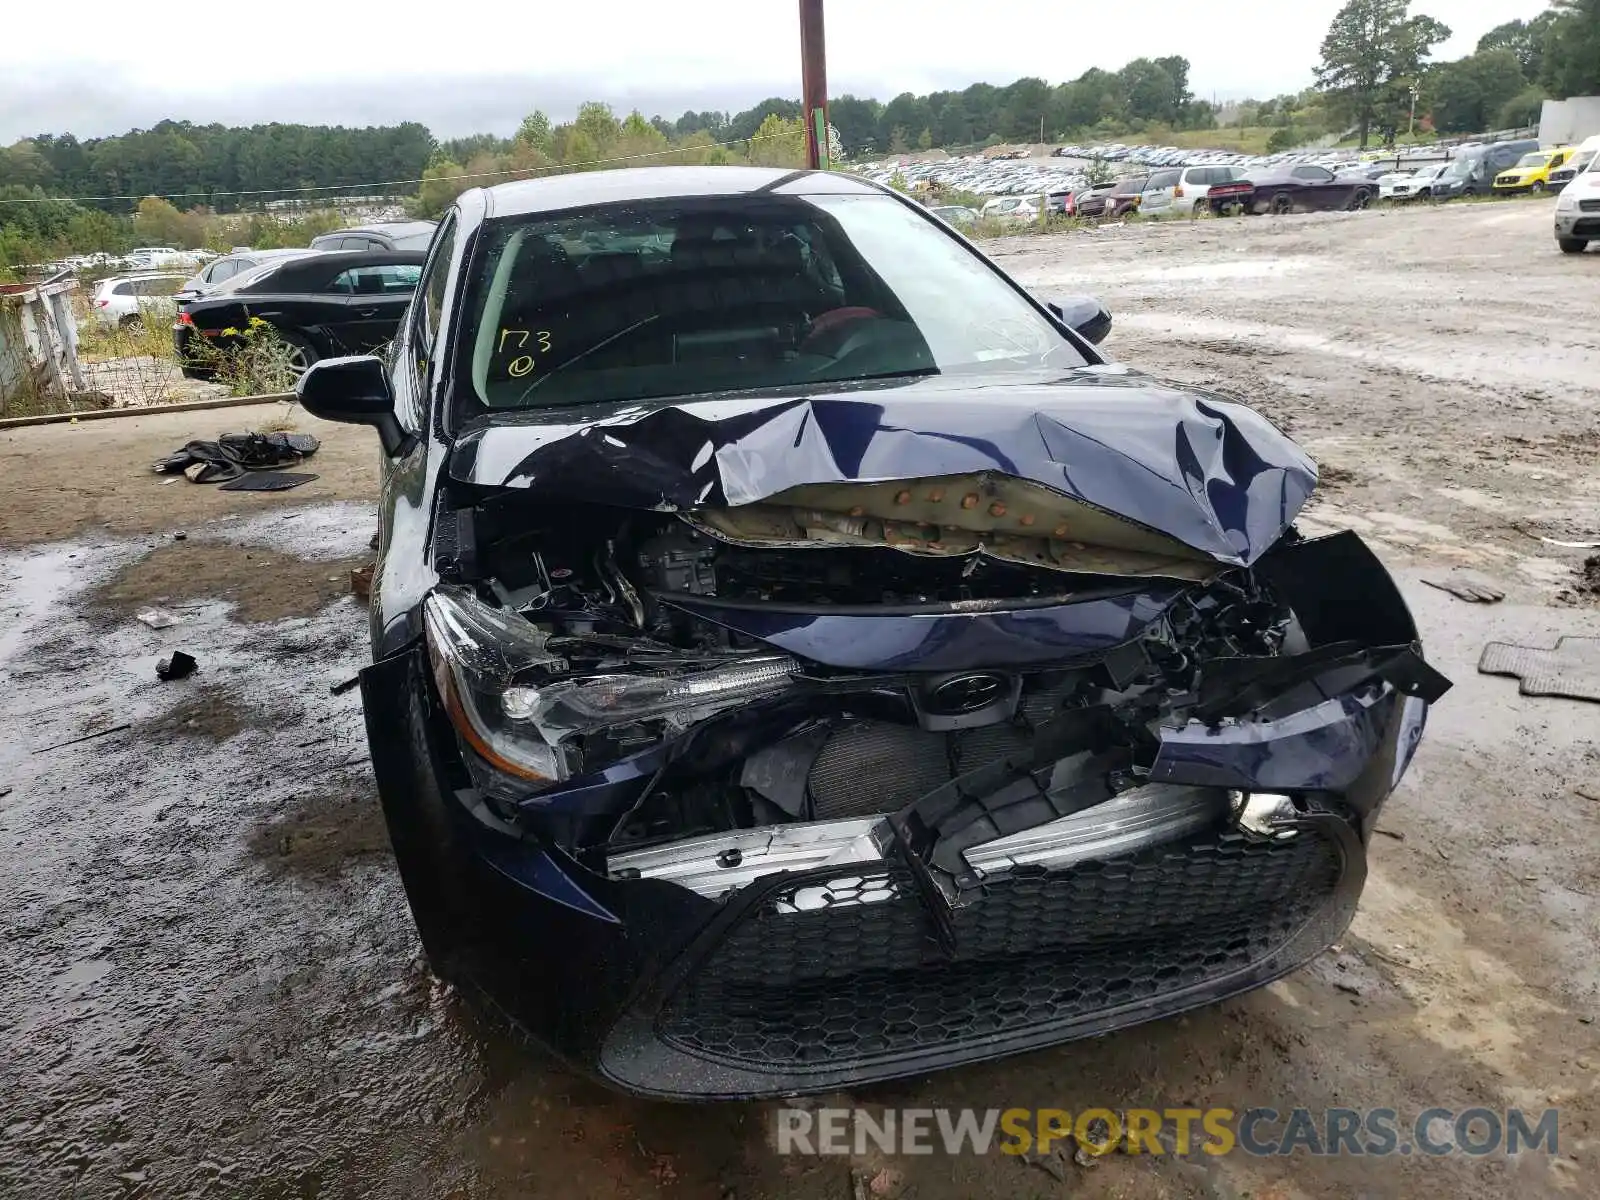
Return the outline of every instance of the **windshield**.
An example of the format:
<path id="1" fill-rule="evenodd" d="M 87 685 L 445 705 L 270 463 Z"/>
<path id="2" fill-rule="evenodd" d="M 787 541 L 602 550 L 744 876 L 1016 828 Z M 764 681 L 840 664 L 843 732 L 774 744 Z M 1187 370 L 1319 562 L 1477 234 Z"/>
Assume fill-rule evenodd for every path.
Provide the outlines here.
<path id="1" fill-rule="evenodd" d="M 1581 174 L 1595 161 L 1596 151 L 1589 151 L 1578 155 L 1569 165 L 1575 174 Z"/>
<path id="2" fill-rule="evenodd" d="M 463 353 L 471 353 L 470 375 L 475 398 L 490 409 L 510 409 L 917 375 L 1076 368 L 1087 361 L 1061 332 L 979 256 L 892 197 L 824 195 L 799 197 L 758 194 L 729 198 L 644 202 L 499 221 L 488 225 L 468 283 Z"/>
<path id="3" fill-rule="evenodd" d="M 1530 168 L 1543 166 L 1550 161 L 1551 154 L 1534 152 L 1526 155 L 1516 163 L 1516 168 Z"/>

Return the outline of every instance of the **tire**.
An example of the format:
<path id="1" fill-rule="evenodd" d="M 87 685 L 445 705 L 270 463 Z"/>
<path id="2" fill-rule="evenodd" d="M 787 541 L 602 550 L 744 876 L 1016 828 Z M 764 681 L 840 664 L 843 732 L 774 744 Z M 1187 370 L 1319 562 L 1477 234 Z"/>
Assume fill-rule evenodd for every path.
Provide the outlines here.
<path id="1" fill-rule="evenodd" d="M 1209 210 L 1209 206 L 1206 200 L 1196 200 L 1193 206 L 1193 217 L 1198 218 L 1205 216 Z"/>
<path id="2" fill-rule="evenodd" d="M 1588 247 L 1588 239 L 1580 238 L 1557 238 L 1560 251 L 1566 254 L 1583 254 Z"/>
<path id="3" fill-rule="evenodd" d="M 1294 204 L 1293 199 L 1289 194 L 1281 192 L 1275 194 L 1272 198 L 1269 205 L 1270 212 L 1274 215 L 1286 215 L 1293 212 Z"/>
<path id="4" fill-rule="evenodd" d="M 1363 211 L 1371 205 L 1371 194 L 1365 187 L 1357 190 L 1352 196 L 1348 207 L 1349 211 Z"/>
<path id="5" fill-rule="evenodd" d="M 132 313 L 124 316 L 118 321 L 118 328 L 125 331 L 132 332 L 141 331 L 144 327 L 143 315 L 139 313 Z"/>
<path id="6" fill-rule="evenodd" d="M 1546 184 L 1541 181 L 1535 181 L 1530 187 L 1530 192 L 1535 195 L 1541 194 L 1546 191 Z"/>
<path id="7" fill-rule="evenodd" d="M 289 349 L 290 366 L 297 378 L 318 361 L 321 356 L 316 347 L 302 335 L 294 332 L 279 330 L 277 335 Z"/>

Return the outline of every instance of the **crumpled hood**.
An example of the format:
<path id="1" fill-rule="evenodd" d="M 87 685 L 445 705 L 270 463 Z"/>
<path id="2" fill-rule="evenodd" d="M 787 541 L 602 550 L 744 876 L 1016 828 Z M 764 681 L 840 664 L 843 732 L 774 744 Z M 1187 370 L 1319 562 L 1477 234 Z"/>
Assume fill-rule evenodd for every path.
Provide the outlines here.
<path id="1" fill-rule="evenodd" d="M 689 401 L 544 409 L 481 418 L 465 428 L 454 446 L 448 469 L 462 483 L 533 489 L 554 497 L 666 511 L 754 504 L 801 485 L 936 477 L 989 471 L 1025 478 L 1169 536 L 1221 562 L 1248 565 L 1268 550 L 1294 519 L 1316 484 L 1316 470 L 1303 451 L 1262 417 L 1238 403 L 1162 384 L 1117 365 L 1048 378 L 1002 374 L 976 378 L 949 375 L 873 384 L 835 385 L 803 395 L 742 394 Z"/>

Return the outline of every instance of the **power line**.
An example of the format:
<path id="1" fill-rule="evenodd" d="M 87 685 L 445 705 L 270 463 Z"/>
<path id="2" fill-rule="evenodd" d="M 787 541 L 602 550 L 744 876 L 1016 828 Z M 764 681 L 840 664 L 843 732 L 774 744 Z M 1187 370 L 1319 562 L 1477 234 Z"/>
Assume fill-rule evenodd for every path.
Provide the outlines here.
<path id="1" fill-rule="evenodd" d="M 791 133 L 753 135 L 749 138 L 677 147 L 631 155 L 585 161 L 466 174 L 333 185 L 318 185 L 305 187 L 223 191 L 200 191 L 169 193 L 146 192 L 142 194 L 90 196 L 48 196 L 0 199 L 0 203 L 20 204 L 56 202 L 84 203 L 118 201 L 138 201 L 150 196 L 171 200 L 228 197 L 300 195 L 311 192 L 320 193 L 356 189 L 377 189 L 437 182 L 456 182 L 509 176 L 526 178 L 541 172 L 557 173 L 678 154 L 691 153 L 795 136 Z"/>

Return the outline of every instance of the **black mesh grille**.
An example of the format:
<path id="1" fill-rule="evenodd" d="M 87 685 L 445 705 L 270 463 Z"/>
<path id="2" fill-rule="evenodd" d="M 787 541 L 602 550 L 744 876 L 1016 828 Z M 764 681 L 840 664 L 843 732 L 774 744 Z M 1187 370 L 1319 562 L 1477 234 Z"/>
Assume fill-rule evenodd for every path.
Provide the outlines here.
<path id="1" fill-rule="evenodd" d="M 955 911 L 955 958 L 937 949 L 929 916 L 903 877 L 890 877 L 898 892 L 891 901 L 797 912 L 782 912 L 794 888 L 753 905 L 669 1001 L 659 1018 L 659 1034 L 680 1049 L 741 1063 L 804 1067 L 906 1053 L 1034 1026 L 1071 1022 L 1120 1005 L 1168 993 L 1247 968 L 1283 944 L 1328 901 L 1341 876 L 1342 858 L 1336 844 L 1308 832 L 1286 842 L 1254 843 L 1227 832 L 1070 870 L 1021 873 L 989 886 L 982 898 Z"/>

